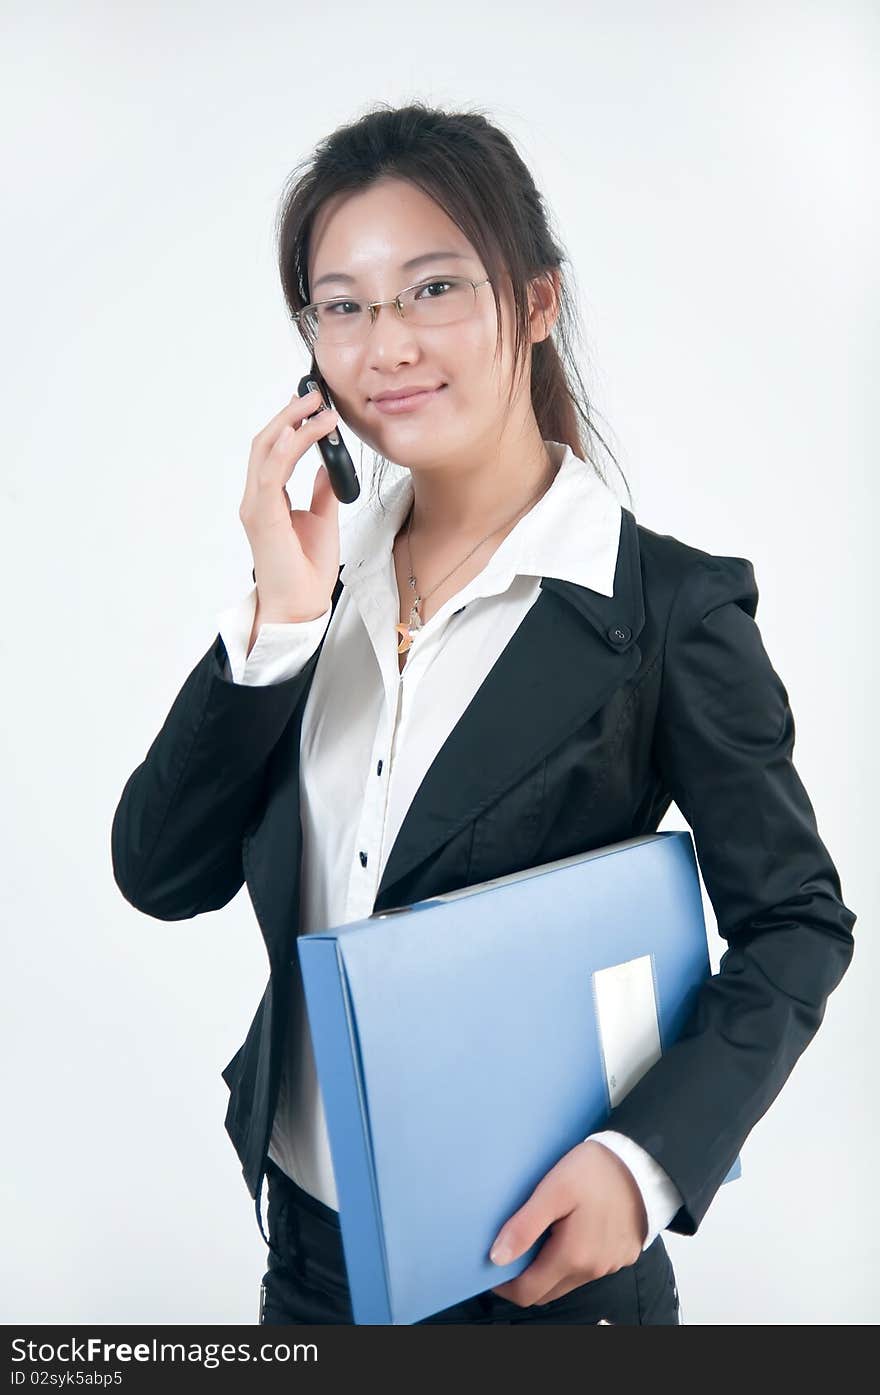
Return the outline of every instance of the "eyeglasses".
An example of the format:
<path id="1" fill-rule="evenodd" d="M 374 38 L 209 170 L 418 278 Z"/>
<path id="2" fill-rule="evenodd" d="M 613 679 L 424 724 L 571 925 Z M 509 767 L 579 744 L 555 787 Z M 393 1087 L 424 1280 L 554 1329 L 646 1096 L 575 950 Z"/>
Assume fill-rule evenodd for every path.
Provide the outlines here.
<path id="1" fill-rule="evenodd" d="M 477 288 L 491 281 L 488 277 L 476 283 L 464 277 L 452 276 L 423 281 L 406 288 L 391 300 L 367 303 L 347 297 L 337 297 L 309 304 L 292 316 L 308 346 L 348 346 L 362 342 L 375 320 L 379 306 L 395 305 L 400 316 L 413 324 L 426 327 L 446 326 L 466 320 L 474 311 Z"/>

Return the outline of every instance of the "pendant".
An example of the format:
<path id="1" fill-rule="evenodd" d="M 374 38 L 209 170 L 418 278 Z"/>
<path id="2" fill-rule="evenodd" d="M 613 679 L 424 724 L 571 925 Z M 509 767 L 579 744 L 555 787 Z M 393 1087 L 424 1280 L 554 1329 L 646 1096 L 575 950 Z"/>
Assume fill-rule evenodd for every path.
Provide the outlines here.
<path id="1" fill-rule="evenodd" d="M 411 646 L 414 632 L 422 627 L 422 621 L 418 611 L 421 597 L 416 596 L 413 602 L 410 615 L 409 624 L 400 623 L 396 625 L 396 630 L 399 636 L 398 653 L 406 652 Z M 410 578 L 411 585 L 414 585 L 414 578 Z"/>
<path id="2" fill-rule="evenodd" d="M 400 624 L 395 626 L 397 633 L 401 638 L 397 644 L 397 653 L 404 654 L 413 642 L 413 631 L 421 628 L 421 616 L 418 612 L 418 604 L 421 600 L 421 596 L 417 596 L 410 611 L 410 620 L 409 625 Z M 410 578 L 410 583 L 414 581 Z"/>

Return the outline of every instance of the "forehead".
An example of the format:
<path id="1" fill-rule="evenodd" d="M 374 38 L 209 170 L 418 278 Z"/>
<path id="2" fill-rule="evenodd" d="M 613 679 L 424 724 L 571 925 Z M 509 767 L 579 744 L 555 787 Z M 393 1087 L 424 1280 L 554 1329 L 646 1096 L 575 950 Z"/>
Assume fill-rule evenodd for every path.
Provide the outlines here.
<path id="1" fill-rule="evenodd" d="M 315 218 L 310 238 L 308 266 L 309 287 L 314 290 L 316 281 L 330 273 L 341 273 L 358 283 L 405 271 L 405 262 L 434 249 L 452 252 L 465 259 L 458 263 L 463 271 L 476 262 L 475 250 L 456 224 L 433 198 L 406 180 L 387 178 L 377 181 L 366 189 L 334 195 L 322 204 Z"/>

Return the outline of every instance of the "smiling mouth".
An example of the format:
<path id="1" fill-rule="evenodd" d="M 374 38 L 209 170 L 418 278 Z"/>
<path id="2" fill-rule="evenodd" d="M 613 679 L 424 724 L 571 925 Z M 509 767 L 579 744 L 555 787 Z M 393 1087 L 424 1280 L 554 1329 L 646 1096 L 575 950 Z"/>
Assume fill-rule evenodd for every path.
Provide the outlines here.
<path id="1" fill-rule="evenodd" d="M 423 390 L 398 397 L 372 398 L 373 405 L 381 412 L 388 414 L 393 414 L 414 409 L 428 402 L 439 395 L 446 387 L 445 382 L 434 389 Z"/>

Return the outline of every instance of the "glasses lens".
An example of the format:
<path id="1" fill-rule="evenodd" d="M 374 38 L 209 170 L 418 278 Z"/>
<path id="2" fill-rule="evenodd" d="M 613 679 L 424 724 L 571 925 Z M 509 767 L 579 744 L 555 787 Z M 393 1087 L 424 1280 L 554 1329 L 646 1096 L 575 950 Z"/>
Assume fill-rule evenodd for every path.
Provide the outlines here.
<path id="1" fill-rule="evenodd" d="M 345 344 L 355 341 L 363 336 L 371 318 L 364 302 L 341 298 L 337 300 L 324 302 L 310 308 L 303 315 L 304 328 L 311 342 L 329 345 Z"/>
<path id="2" fill-rule="evenodd" d="M 473 283 L 464 278 L 443 278 L 423 283 L 409 290 L 401 298 L 406 318 L 417 324 L 428 326 L 438 326 L 452 324 L 468 317 L 473 311 L 475 299 Z"/>

